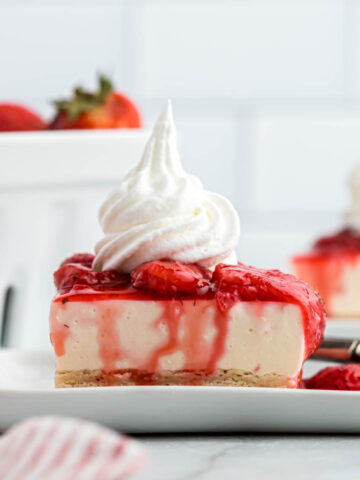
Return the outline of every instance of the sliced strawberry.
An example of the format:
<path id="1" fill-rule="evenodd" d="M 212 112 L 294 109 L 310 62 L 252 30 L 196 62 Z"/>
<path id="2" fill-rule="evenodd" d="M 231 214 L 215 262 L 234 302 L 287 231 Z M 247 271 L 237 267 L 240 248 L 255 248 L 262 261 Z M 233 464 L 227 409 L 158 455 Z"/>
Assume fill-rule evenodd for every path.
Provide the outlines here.
<path id="1" fill-rule="evenodd" d="M 93 254 L 87 253 L 79 253 L 67 258 L 62 262 L 60 266 L 64 266 L 64 265 L 72 263 L 76 264 L 80 264 L 86 267 L 91 268 L 93 261 L 95 257 Z"/>
<path id="2" fill-rule="evenodd" d="M 120 128 L 141 128 L 141 116 L 135 104 L 126 96 L 114 90 L 111 81 L 102 75 L 99 80 L 99 90 L 93 93 L 86 91 L 80 87 L 75 89 L 72 97 L 68 100 L 62 100 L 54 102 L 57 109 L 57 114 L 49 126 L 50 129 L 97 129 Z"/>
<path id="3" fill-rule="evenodd" d="M 238 301 L 253 301 L 257 300 L 266 301 L 289 301 L 293 300 L 295 295 L 301 292 L 304 288 L 305 284 L 291 275 L 285 274 L 277 270 L 264 270 L 238 263 L 237 265 L 230 265 L 218 264 L 213 274 L 213 281 L 217 286 L 217 297 L 219 305 L 223 310 L 229 309 L 232 305 Z"/>
<path id="4" fill-rule="evenodd" d="M 175 295 L 178 293 L 189 295 L 205 295 L 210 290 L 209 271 L 192 264 L 184 264 L 179 262 L 165 261 L 154 261 L 142 265 L 131 272 L 131 281 L 134 288 L 145 290 L 149 290 L 164 295 Z"/>
<path id="5" fill-rule="evenodd" d="M 57 270 L 54 274 L 54 282 L 59 293 L 68 293 L 72 288 L 80 286 L 84 288 L 90 287 L 96 290 L 107 290 L 121 287 L 129 283 L 130 279 L 128 275 L 113 270 L 109 270 L 101 272 L 97 272 L 79 263 L 66 263 Z"/>
<path id="6" fill-rule="evenodd" d="M 360 390 L 360 365 L 356 364 L 349 364 L 341 366 L 329 367 L 322 370 L 312 377 L 304 380 L 303 383 L 304 388 L 309 389 L 334 390 Z"/>
<path id="7" fill-rule="evenodd" d="M 0 132 L 23 131 L 33 131 L 46 129 L 46 123 L 38 114 L 20 105 L 9 103 L 0 104 Z"/>

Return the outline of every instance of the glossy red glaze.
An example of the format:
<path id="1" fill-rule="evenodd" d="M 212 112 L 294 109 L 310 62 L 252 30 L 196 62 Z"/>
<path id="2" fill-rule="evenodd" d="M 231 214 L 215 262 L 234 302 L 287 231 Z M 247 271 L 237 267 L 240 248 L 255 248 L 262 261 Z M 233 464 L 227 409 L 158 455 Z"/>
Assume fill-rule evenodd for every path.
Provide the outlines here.
<path id="1" fill-rule="evenodd" d="M 67 302 L 94 301 L 115 299 L 130 300 L 147 300 L 151 301 L 158 300 L 170 300 L 172 299 L 181 301 L 184 298 L 192 300 L 215 298 L 215 293 L 211 290 L 205 295 L 200 296 L 202 297 L 189 295 L 185 297 L 179 294 L 170 297 L 167 295 L 150 292 L 141 290 L 137 290 L 131 286 L 127 285 L 116 289 L 101 290 L 102 291 L 87 287 L 74 288 L 70 291 L 66 293 L 58 295 L 54 300 L 56 302 L 61 302 L 65 303 Z"/>

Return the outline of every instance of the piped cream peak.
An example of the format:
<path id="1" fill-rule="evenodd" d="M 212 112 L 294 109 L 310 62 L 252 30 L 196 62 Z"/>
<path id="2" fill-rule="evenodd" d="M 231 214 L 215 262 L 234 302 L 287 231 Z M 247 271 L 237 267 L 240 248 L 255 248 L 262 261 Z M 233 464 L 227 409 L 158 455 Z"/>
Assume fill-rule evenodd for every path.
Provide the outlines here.
<path id="1" fill-rule="evenodd" d="M 182 166 L 177 145 L 177 135 L 172 112 L 172 106 L 170 100 L 156 123 L 139 164 L 127 174 L 115 191 L 111 193 L 100 209 L 99 218 L 105 237 L 95 246 L 96 255 L 93 267 L 98 270 L 114 269 L 127 272 L 145 262 L 164 258 L 203 265 L 210 268 L 221 262 L 232 262 L 236 260 L 233 253 L 240 235 L 240 226 L 238 216 L 230 202 L 222 196 L 205 190 L 197 177 L 186 173 Z"/>

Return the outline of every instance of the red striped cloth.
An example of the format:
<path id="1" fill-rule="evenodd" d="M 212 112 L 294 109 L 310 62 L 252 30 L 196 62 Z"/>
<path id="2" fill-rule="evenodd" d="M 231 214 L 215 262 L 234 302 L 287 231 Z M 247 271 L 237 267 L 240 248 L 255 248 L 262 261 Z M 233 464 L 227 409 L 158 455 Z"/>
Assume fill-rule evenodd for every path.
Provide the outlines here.
<path id="1" fill-rule="evenodd" d="M 5 433 L 0 439 L 0 480 L 118 480 L 126 478 L 140 469 L 146 461 L 147 452 L 137 441 L 91 422 L 59 417 L 40 417 L 28 419 L 17 424 Z"/>

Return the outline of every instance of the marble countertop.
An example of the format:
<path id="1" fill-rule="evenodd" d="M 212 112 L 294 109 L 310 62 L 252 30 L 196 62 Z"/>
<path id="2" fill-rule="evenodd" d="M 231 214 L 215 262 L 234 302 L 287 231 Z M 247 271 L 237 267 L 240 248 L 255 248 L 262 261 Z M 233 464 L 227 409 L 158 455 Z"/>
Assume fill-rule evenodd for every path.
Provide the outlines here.
<path id="1" fill-rule="evenodd" d="M 298 435 L 232 435 L 140 435 L 136 437 L 149 448 L 151 457 L 149 462 L 133 480 L 230 480 L 234 479 L 273 480 L 289 479 L 294 480 L 338 480 L 342 478 L 357 478 L 360 464 L 360 436 Z"/>

